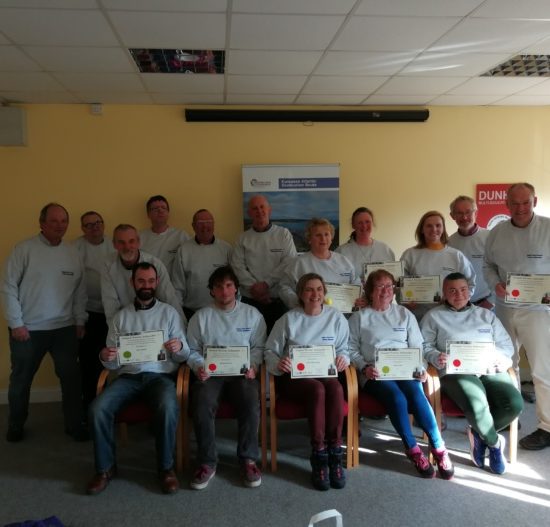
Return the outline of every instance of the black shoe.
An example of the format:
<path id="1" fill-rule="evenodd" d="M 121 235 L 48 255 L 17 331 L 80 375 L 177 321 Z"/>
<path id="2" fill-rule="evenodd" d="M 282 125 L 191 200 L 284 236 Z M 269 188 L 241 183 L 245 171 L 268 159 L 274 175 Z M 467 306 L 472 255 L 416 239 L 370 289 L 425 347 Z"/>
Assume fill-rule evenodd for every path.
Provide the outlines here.
<path id="1" fill-rule="evenodd" d="M 345 471 L 342 464 L 343 450 L 341 447 L 329 448 L 329 457 L 328 461 L 329 467 L 329 479 L 331 487 L 337 489 L 341 489 L 345 487 L 346 482 L 346 478 Z"/>
<path id="2" fill-rule="evenodd" d="M 312 470 L 312 483 L 315 489 L 325 491 L 330 489 L 328 458 L 329 458 L 326 448 L 325 450 L 312 452 L 310 459 Z"/>
<path id="3" fill-rule="evenodd" d="M 65 430 L 66 434 L 73 438 L 74 441 L 79 442 L 83 442 L 91 440 L 89 430 L 84 426 L 78 426 L 80 427 Z"/>
<path id="4" fill-rule="evenodd" d="M 19 442 L 23 440 L 24 436 L 24 432 L 23 427 L 11 426 L 9 426 L 6 435 L 6 440 L 9 442 Z"/>
<path id="5" fill-rule="evenodd" d="M 530 403 L 535 403 L 536 401 L 536 396 L 534 391 L 522 390 L 521 391 L 521 395 L 525 402 Z"/>
<path id="6" fill-rule="evenodd" d="M 542 429 L 539 428 L 532 433 L 522 438 L 519 442 L 520 446 L 525 449 L 530 450 L 541 450 L 549 446 L 550 446 L 550 433 Z"/>

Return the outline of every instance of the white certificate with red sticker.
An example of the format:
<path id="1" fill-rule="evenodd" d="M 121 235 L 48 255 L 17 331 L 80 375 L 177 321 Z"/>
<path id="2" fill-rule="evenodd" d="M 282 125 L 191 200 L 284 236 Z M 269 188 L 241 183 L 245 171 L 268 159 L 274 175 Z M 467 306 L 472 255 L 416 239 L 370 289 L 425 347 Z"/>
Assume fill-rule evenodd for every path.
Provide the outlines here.
<path id="1" fill-rule="evenodd" d="M 516 303 L 539 304 L 550 304 L 550 275 L 544 274 L 525 274 L 507 273 L 506 290 L 505 302 L 511 304 Z"/>
<path id="2" fill-rule="evenodd" d="M 421 374 L 424 369 L 422 350 L 419 348 L 377 348 L 375 351 L 375 367 L 379 374 L 378 380 L 412 380 Z"/>
<path id="3" fill-rule="evenodd" d="M 352 313 L 356 299 L 361 296 L 361 285 L 353 284 L 343 284 L 326 282 L 327 291 L 325 298 L 325 304 L 330 305 L 343 313 Z"/>
<path id="4" fill-rule="evenodd" d="M 446 341 L 447 360 L 445 374 L 461 374 L 484 375 L 495 373 L 496 369 L 496 356 L 495 345 L 493 341 L 486 342 L 466 341 Z"/>
<path id="5" fill-rule="evenodd" d="M 405 303 L 409 302 L 422 303 L 439 303 L 441 300 L 441 287 L 440 282 L 441 280 L 439 275 L 434 275 L 432 276 L 418 276 L 402 277 L 400 281 L 400 288 L 401 302 Z"/>
<path id="6" fill-rule="evenodd" d="M 363 266 L 363 278 L 365 282 L 370 273 L 378 269 L 382 269 L 390 273 L 394 278 L 397 282 L 403 275 L 403 261 L 393 261 L 391 262 L 377 262 L 365 263 Z"/>
<path id="7" fill-rule="evenodd" d="M 316 378 L 337 377 L 338 374 L 335 362 L 335 351 L 333 345 L 301 346 L 296 345 L 289 348 L 289 355 L 292 363 L 291 378 Z"/>
<path id="8" fill-rule="evenodd" d="M 126 364 L 148 362 L 164 361 L 167 357 L 164 347 L 164 333 L 161 329 L 157 331 L 145 331 L 122 334 L 117 335 L 117 343 L 119 364 Z"/>
<path id="9" fill-rule="evenodd" d="M 212 376 L 233 376 L 244 375 L 250 367 L 250 351 L 248 346 L 207 346 L 205 352 L 205 370 Z"/>

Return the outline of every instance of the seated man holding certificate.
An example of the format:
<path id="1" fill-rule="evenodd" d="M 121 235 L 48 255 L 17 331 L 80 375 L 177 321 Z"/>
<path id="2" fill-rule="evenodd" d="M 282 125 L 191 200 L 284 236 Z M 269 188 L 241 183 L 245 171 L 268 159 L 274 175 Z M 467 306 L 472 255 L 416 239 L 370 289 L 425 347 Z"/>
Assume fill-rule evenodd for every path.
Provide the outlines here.
<path id="1" fill-rule="evenodd" d="M 435 476 L 434 468 L 423 453 L 411 429 L 409 418 L 409 411 L 413 414 L 418 424 L 427 435 L 433 455 L 436 461 L 440 477 L 447 480 L 453 477 L 454 469 L 439 431 L 433 410 L 423 391 L 422 384 L 428 378 L 422 360 L 423 339 L 414 315 L 403 306 L 392 304 L 395 288 L 393 275 L 385 270 L 379 269 L 369 274 L 365 286 L 365 296 L 369 306 L 353 314 L 349 320 L 350 332 L 350 340 L 349 344 L 351 360 L 360 373 L 360 383 L 363 390 L 373 396 L 385 406 L 394 427 L 404 443 L 406 454 L 422 477 L 431 478 Z M 386 375 L 395 370 L 395 375 Z"/>
<path id="2" fill-rule="evenodd" d="M 425 342 L 425 356 L 439 371 L 442 389 L 463 411 L 470 425 L 468 430 L 471 458 L 475 466 L 483 469 L 487 448 L 489 452 L 489 467 L 493 473 L 502 474 L 506 469 L 506 462 L 503 452 L 506 440 L 497 432 L 508 426 L 523 410 L 523 401 L 520 393 L 507 372 L 512 363 L 514 348 L 508 333 L 493 312 L 470 303 L 470 293 L 467 280 L 461 273 L 452 273 L 445 278 L 443 285 L 444 304 L 429 311 L 422 320 L 421 327 Z M 470 364 L 465 373 L 460 373 L 460 363 Z M 456 358 L 450 362 L 447 353 L 454 352 L 457 348 Z M 478 350 L 477 356 L 471 357 L 472 351 Z"/>
<path id="3" fill-rule="evenodd" d="M 173 468 L 175 443 L 179 412 L 174 375 L 180 364 L 189 358 L 189 350 L 180 314 L 171 306 L 156 299 L 155 294 L 159 281 L 155 266 L 147 261 L 134 264 L 131 281 L 135 292 L 135 301 L 122 309 L 110 320 L 106 346 L 100 353 L 101 362 L 105 367 L 118 373 L 118 377 L 94 400 L 90 408 L 89 419 L 94 445 L 96 473 L 88 484 L 87 493 L 93 496 L 103 491 L 116 474 L 114 426 L 115 415 L 128 403 L 139 397 L 148 403 L 154 412 L 153 423 L 157 453 L 157 464 L 162 492 L 168 494 L 175 493 L 180 487 Z"/>
<path id="4" fill-rule="evenodd" d="M 312 448 L 311 461 L 313 486 L 319 490 L 327 490 L 331 487 L 340 489 L 345 486 L 346 478 L 342 463 L 342 437 L 344 397 L 343 388 L 338 379 L 336 370 L 342 371 L 349 365 L 348 346 L 349 328 L 345 317 L 337 310 L 324 304 L 326 287 L 321 275 L 309 272 L 299 279 L 296 290 L 300 305 L 283 315 L 276 323 L 266 342 L 266 365 L 270 373 L 278 376 L 278 390 L 284 391 L 287 396 L 306 402 L 309 409 L 309 422 Z M 329 348 L 332 367 L 327 366 L 327 348 Z"/>
<path id="5" fill-rule="evenodd" d="M 262 362 L 266 335 L 266 325 L 262 315 L 255 307 L 242 303 L 236 299 L 239 285 L 238 277 L 230 266 L 216 268 L 209 278 L 208 285 L 213 300 L 212 304 L 197 311 L 189 321 L 188 336 L 191 353 L 188 364 L 199 380 L 192 385 L 192 414 L 198 449 L 198 467 L 190 484 L 191 488 L 198 490 L 206 488 L 216 472 L 218 460 L 215 439 L 215 419 L 220 397 L 226 396 L 238 411 L 238 441 L 237 450 L 243 483 L 246 487 L 253 488 L 261 485 L 261 473 L 255 462 L 259 458 L 258 433 L 260 413 L 259 402 L 259 383 L 256 377 Z"/>

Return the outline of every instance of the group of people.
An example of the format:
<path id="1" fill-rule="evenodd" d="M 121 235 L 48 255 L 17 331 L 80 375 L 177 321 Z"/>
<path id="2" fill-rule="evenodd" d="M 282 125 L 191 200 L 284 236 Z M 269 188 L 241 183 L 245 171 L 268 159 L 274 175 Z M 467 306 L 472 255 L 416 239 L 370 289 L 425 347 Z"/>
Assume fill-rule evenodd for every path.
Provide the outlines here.
<path id="1" fill-rule="evenodd" d="M 550 219 L 535 214 L 536 196 L 532 184 L 518 183 L 509 187 L 507 203 L 512 217 L 489 232 L 477 226 L 475 201 L 463 195 L 452 201 L 450 213 L 459 230 L 448 238 L 443 214 L 432 210 L 423 215 L 416 230 L 417 246 L 406 250 L 401 258 L 405 275 L 440 275 L 442 282 L 441 301 L 433 304 L 394 303 L 396 278 L 383 268 L 364 276 L 365 263 L 395 261 L 395 253 L 385 244 L 373 238 L 374 214 L 364 206 L 353 213 L 350 241 L 331 251 L 334 228 L 326 219 L 314 218 L 305 230 L 311 251 L 298 256 L 290 231 L 271 222 L 271 208 L 265 196 L 252 196 L 247 207 L 252 226 L 241 235 L 234 247 L 214 236 L 214 217 L 204 208 L 193 215 L 194 238 L 169 225 L 169 202 L 161 195 L 151 197 L 145 206 L 152 227 L 141 232 L 126 223 L 114 228 L 112 243 L 105 238 L 103 218 L 96 210 L 81 215 L 83 236 L 70 245 L 63 241 L 69 222 L 68 210 L 56 203 L 47 204 L 39 214 L 40 234 L 17 245 L 6 262 L 2 291 L 4 309 L 10 332 L 11 366 L 7 440 L 14 443 L 24 439 L 32 380 L 46 352 L 50 352 L 61 384 L 65 431 L 77 441 L 93 438 L 96 472 L 87 487 L 88 494 L 102 493 L 116 473 L 114 419 L 118 410 L 139 395 L 151 404 L 154 414 L 158 474 L 163 493 L 175 493 L 179 487 L 173 457 L 178 416 L 174 377 L 180 363 L 187 363 L 195 377 L 191 390 L 192 417 L 197 440 L 197 467 L 190 482 L 193 489 L 205 489 L 216 472 L 215 414 L 221 397 L 227 397 L 238 410 L 237 454 L 245 487 L 261 485 L 258 455 L 259 393 L 258 370 L 263 361 L 285 395 L 306 403 L 311 439 L 312 484 L 319 490 L 345 487 L 346 477 L 342 462 L 344 390 L 337 377 L 293 379 L 291 351 L 294 346 L 330 345 L 334 348 L 336 369 L 341 372 L 352 363 L 358 370 L 361 388 L 383 403 L 409 457 L 422 477 L 433 477 L 436 473 L 410 430 L 409 412 L 425 432 L 441 478 L 450 479 L 455 472 L 422 385 L 427 375 L 424 367 L 410 380 L 382 381 L 374 359 L 377 348 L 420 348 L 425 361 L 439 370 L 443 390 L 459 405 L 468 420 L 472 462 L 482 468 L 488 451 L 490 470 L 501 475 L 506 469 L 502 431 L 522 411 L 523 403 L 518 387 L 506 372 L 510 364 L 518 369 L 520 345 L 526 349 L 535 388 L 539 428 L 519 442 L 527 450 L 550 447 L 550 366 L 547 355 L 550 306 L 505 302 L 507 272 L 550 274 Z M 445 374 L 448 340 L 493 342 L 495 350 L 494 373 L 479 376 Z M 120 355 L 120 336 L 147 331 L 163 331 L 163 361 L 125 362 Z M 206 349 L 232 346 L 248 347 L 250 360 L 240 375 L 217 376 L 206 365 Z M 327 282 L 357 284 L 363 287 L 349 319 L 325 301 Z M 116 370 L 119 376 L 96 398 L 94 393 L 101 368 Z"/>

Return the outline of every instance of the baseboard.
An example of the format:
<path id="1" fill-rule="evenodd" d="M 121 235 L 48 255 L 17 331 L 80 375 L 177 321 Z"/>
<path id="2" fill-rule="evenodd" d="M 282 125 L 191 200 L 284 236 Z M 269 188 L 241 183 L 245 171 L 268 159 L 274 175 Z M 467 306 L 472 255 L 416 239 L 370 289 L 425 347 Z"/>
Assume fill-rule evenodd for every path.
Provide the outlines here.
<path id="1" fill-rule="evenodd" d="M 31 390 L 30 399 L 30 403 L 56 402 L 61 401 L 61 391 L 59 387 L 55 388 L 40 388 Z M 8 403 L 8 390 L 0 390 L 0 404 L 4 404 L 4 405 Z"/>

